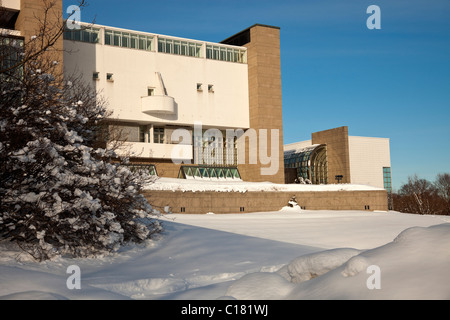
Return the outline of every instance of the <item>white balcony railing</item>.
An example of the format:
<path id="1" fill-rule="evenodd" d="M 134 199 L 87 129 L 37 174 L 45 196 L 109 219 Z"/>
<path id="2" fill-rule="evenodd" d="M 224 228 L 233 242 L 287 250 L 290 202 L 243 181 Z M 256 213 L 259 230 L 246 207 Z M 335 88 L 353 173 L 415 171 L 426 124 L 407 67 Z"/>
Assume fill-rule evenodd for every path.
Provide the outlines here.
<path id="1" fill-rule="evenodd" d="M 147 96 L 141 98 L 142 112 L 149 114 L 157 113 L 164 114 L 176 114 L 176 105 L 173 97 L 168 96 L 164 95 L 158 95 L 156 96 Z"/>

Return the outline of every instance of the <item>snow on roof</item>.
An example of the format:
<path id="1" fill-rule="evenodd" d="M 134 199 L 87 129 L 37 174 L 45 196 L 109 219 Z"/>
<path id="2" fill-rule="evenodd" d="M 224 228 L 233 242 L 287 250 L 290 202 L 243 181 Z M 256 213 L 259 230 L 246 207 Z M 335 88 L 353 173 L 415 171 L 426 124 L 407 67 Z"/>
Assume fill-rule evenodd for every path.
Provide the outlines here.
<path id="1" fill-rule="evenodd" d="M 236 179 L 237 180 L 220 180 L 216 179 L 212 180 L 207 180 L 203 179 L 199 180 L 192 179 L 158 178 L 154 182 L 145 186 L 144 190 L 149 191 L 159 191 L 206 192 L 210 191 L 219 192 L 239 192 L 243 193 L 248 192 L 263 192 L 286 191 L 291 192 L 324 191 L 365 191 L 384 190 L 384 189 L 367 185 L 347 184 L 329 184 L 325 185 L 303 184 L 277 184 L 269 182 L 249 182 Z"/>
<path id="2" fill-rule="evenodd" d="M 299 154 L 304 152 L 311 151 L 321 145 L 319 144 L 313 144 L 315 145 L 303 146 L 295 147 L 294 145 L 292 149 L 285 149 L 284 151 L 284 155 Z"/>

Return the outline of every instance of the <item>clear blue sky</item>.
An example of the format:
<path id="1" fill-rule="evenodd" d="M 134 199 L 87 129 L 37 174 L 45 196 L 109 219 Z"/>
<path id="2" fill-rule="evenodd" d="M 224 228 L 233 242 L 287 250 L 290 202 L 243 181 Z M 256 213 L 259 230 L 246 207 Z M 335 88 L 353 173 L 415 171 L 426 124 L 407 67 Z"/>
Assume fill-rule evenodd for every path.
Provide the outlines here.
<path id="1" fill-rule="evenodd" d="M 256 23 L 280 26 L 283 102 L 284 144 L 310 139 L 310 133 L 346 125 L 350 135 L 390 138 L 392 172 L 394 189 L 399 188 L 412 173 L 432 181 L 438 173 L 450 171 L 450 0 L 438 0 L 266 0 L 200 0 L 184 1 L 89 0 L 90 5 L 82 12 L 82 21 L 107 25 L 207 41 L 218 42 Z M 373 4 L 381 8 L 381 30 L 370 30 L 366 27 L 367 7 Z M 65 8 L 76 1 L 64 0 Z"/>

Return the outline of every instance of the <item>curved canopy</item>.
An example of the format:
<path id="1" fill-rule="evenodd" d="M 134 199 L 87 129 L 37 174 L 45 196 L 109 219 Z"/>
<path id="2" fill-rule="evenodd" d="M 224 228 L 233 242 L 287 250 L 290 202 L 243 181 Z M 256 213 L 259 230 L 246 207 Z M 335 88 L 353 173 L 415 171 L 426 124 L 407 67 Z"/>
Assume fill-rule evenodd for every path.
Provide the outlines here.
<path id="1" fill-rule="evenodd" d="M 328 184 L 328 170 L 327 149 L 325 144 L 316 144 L 310 146 L 284 151 L 284 158 L 285 168 L 297 168 L 297 179 L 309 181 L 314 184 Z"/>

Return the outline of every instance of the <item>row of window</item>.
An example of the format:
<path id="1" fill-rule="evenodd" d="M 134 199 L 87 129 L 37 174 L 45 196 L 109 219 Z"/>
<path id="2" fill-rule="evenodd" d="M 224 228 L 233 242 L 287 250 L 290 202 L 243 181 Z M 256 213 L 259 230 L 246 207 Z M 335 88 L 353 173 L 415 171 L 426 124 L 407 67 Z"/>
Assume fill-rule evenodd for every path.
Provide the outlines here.
<path id="1" fill-rule="evenodd" d="M 203 58 L 202 49 L 202 44 L 200 43 L 176 40 L 166 38 L 158 37 L 158 52 L 168 53 L 172 54 L 188 56 L 194 57 L 198 57 Z"/>
<path id="2" fill-rule="evenodd" d="M 108 45 L 120 47 L 127 48 L 143 50 L 152 51 L 153 49 L 153 43 L 154 37 L 145 35 L 126 32 L 122 32 L 108 29 L 105 29 L 105 45 Z"/>
<path id="3" fill-rule="evenodd" d="M 154 37 L 149 35 L 145 35 L 129 32 L 118 31 L 110 29 L 105 29 L 104 40 L 105 45 L 149 51 L 154 51 Z M 162 37 L 158 37 L 158 52 L 187 56 L 203 58 L 203 44 L 198 42 L 178 40 Z M 241 63 L 246 63 L 246 53 L 245 49 L 232 48 L 216 45 L 206 44 L 206 58 L 216 60 Z M 78 30 L 65 30 L 64 35 L 64 40 L 78 41 L 92 43 L 100 43 L 100 28 L 89 27 Z"/>
<path id="4" fill-rule="evenodd" d="M 225 47 L 212 45 L 206 45 L 206 57 L 207 59 L 211 59 L 232 62 L 245 63 L 245 50 L 241 49 Z"/>
<path id="5" fill-rule="evenodd" d="M 83 28 L 85 29 L 77 30 L 65 30 L 63 38 L 66 40 L 78 41 L 92 43 L 99 43 L 100 41 L 100 29 L 96 28 Z"/>
<path id="6" fill-rule="evenodd" d="M 215 167 L 206 167 L 198 166 L 200 167 L 188 166 L 182 166 L 179 173 L 178 178 L 183 179 L 227 179 L 241 179 L 239 172 L 237 168 Z"/>
<path id="7" fill-rule="evenodd" d="M 153 143 L 156 143 L 161 144 L 165 143 L 165 129 L 162 127 L 154 127 L 153 130 Z M 150 130 L 145 126 L 140 126 L 139 129 L 139 142 L 146 142 L 146 134 L 149 134 Z"/>

